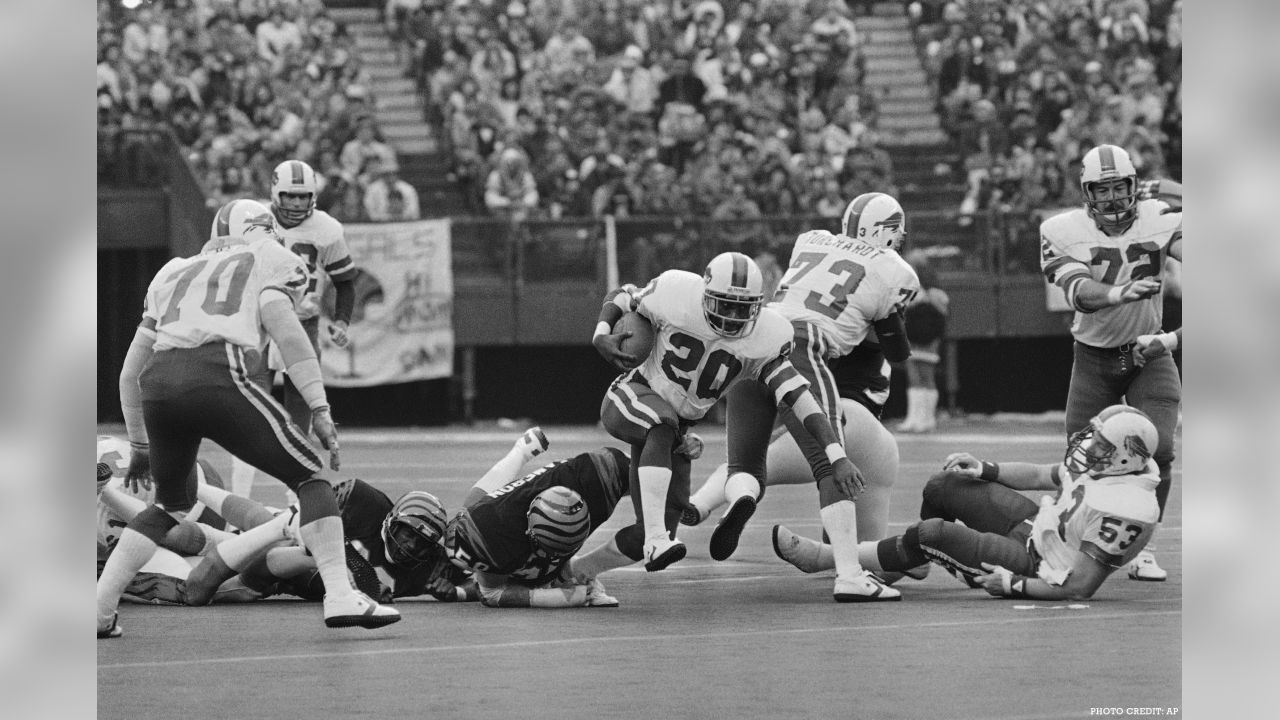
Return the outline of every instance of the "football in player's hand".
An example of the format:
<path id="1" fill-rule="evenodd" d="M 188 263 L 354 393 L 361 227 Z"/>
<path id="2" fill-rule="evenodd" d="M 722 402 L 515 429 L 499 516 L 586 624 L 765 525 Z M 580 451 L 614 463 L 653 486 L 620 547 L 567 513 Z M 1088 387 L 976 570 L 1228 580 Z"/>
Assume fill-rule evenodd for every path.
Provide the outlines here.
<path id="1" fill-rule="evenodd" d="M 655 343 L 655 332 L 652 325 L 648 319 L 636 312 L 625 313 L 613 326 L 613 334 L 630 333 L 630 336 L 622 340 L 619 347 L 620 351 L 634 355 L 641 364 L 646 359 L 652 350 Z"/>

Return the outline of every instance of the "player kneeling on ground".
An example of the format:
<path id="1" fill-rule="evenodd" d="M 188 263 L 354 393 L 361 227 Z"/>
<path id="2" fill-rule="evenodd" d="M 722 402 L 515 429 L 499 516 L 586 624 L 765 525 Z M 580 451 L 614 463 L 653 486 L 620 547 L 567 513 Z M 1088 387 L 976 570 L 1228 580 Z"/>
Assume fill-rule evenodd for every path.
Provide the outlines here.
<path id="1" fill-rule="evenodd" d="M 1095 416 L 1086 428 L 1072 436 L 1062 464 L 1005 463 L 982 462 L 966 452 L 949 455 L 941 473 L 928 480 L 923 493 L 921 520 L 900 536 L 859 544 L 860 561 L 870 570 L 909 572 L 930 561 L 995 596 L 1052 600 L 1090 598 L 1112 572 L 1132 561 L 1152 537 L 1159 512 L 1155 489 L 1161 478 L 1151 455 L 1158 442 L 1157 428 L 1143 412 L 1125 405 L 1113 405 Z M 774 547 L 779 556 L 808 573 L 832 567 L 830 547 L 774 526 Z M 1038 504 L 1016 491 L 1057 490 L 1056 494 L 1043 496 Z"/>

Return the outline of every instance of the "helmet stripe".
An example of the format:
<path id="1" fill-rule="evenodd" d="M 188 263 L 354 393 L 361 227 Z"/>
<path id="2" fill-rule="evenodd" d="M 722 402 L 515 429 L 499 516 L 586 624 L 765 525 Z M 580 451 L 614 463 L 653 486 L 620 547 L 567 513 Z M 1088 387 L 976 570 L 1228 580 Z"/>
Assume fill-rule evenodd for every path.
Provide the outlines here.
<path id="1" fill-rule="evenodd" d="M 222 207 L 217 216 L 216 223 L 216 237 L 224 237 L 230 235 L 229 221 L 231 210 L 235 203 L 230 201 Z"/>
<path id="2" fill-rule="evenodd" d="M 748 280 L 747 260 L 745 256 L 739 253 L 731 253 L 731 256 L 733 264 L 731 282 L 731 287 L 746 287 Z"/>
<path id="3" fill-rule="evenodd" d="M 856 235 L 858 225 L 861 213 L 872 200 L 881 195 L 881 193 L 872 192 L 863 194 L 855 199 L 846 210 L 844 226 L 846 232 Z"/>
<path id="4" fill-rule="evenodd" d="M 1111 145 L 1101 145 L 1099 148 L 1099 157 L 1101 174 L 1105 177 L 1108 173 L 1112 173 L 1116 172 L 1116 165 L 1113 152 Z"/>
<path id="5" fill-rule="evenodd" d="M 304 172 L 302 163 L 298 161 L 293 161 L 290 163 L 291 167 L 291 179 L 293 185 L 301 185 L 304 181 Z"/>

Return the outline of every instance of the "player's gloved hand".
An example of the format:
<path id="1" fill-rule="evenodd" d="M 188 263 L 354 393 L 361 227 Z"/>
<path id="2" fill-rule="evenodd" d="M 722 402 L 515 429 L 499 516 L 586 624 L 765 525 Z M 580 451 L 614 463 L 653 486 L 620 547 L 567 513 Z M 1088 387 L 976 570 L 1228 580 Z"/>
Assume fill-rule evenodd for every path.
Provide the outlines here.
<path id="1" fill-rule="evenodd" d="M 847 458 L 840 458 L 832 464 L 834 482 L 844 495 L 852 500 L 865 489 L 865 481 L 859 469 Z"/>
<path id="2" fill-rule="evenodd" d="M 131 449 L 130 462 L 124 478 L 124 487 L 134 493 L 152 488 L 152 481 L 149 457 L 149 445 L 131 442 Z"/>
<path id="3" fill-rule="evenodd" d="M 962 452 L 949 454 L 944 462 L 943 471 L 953 472 L 975 478 L 978 477 L 982 469 L 982 464 L 980 460 L 968 453 Z"/>
<path id="4" fill-rule="evenodd" d="M 1127 283 L 1119 288 L 1119 304 L 1139 301 L 1155 295 L 1161 291 L 1162 283 L 1159 279 L 1144 278 Z"/>
<path id="5" fill-rule="evenodd" d="M 328 406 L 322 406 L 312 410 L 312 428 L 324 448 L 330 452 L 330 468 L 335 471 L 340 469 L 339 447 L 336 426 L 333 420 Z"/>
<path id="6" fill-rule="evenodd" d="M 347 332 L 349 326 L 347 322 L 340 320 L 336 320 L 329 324 L 328 329 L 331 341 L 339 348 L 345 348 L 349 343 L 349 339 Z"/>
<path id="7" fill-rule="evenodd" d="M 701 437 L 692 431 L 686 431 L 675 448 L 674 452 L 683 456 L 692 461 L 698 459 L 701 455 L 704 449 L 704 443 Z"/>
<path id="8" fill-rule="evenodd" d="M 1142 367 L 1148 362 L 1176 349 L 1177 337 L 1173 332 L 1166 334 L 1156 334 L 1140 335 L 1136 340 L 1136 348 L 1134 352 L 1134 360 L 1137 367 Z"/>
<path id="9" fill-rule="evenodd" d="M 1016 575 L 1011 571 L 1001 566 L 983 562 L 982 566 L 989 573 L 976 576 L 975 580 L 982 585 L 984 590 L 994 597 L 1022 597 L 1026 596 L 1020 584 L 1026 579 Z"/>
<path id="10" fill-rule="evenodd" d="M 593 344 L 599 353 L 604 359 L 617 368 L 624 371 L 632 369 L 641 361 L 636 355 L 622 351 L 620 347 L 622 341 L 632 335 L 629 331 L 613 334 L 605 334 L 597 336 L 593 339 Z"/>

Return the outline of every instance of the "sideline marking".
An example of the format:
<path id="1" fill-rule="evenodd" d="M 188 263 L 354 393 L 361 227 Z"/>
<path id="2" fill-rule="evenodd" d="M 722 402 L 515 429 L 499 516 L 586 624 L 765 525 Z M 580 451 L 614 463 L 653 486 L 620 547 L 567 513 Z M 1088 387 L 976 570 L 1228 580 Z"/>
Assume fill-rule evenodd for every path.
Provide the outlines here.
<path id="1" fill-rule="evenodd" d="M 695 634 L 665 634 L 622 636 L 600 636 L 500 643 L 399 648 L 344 652 L 267 655 L 142 662 L 99 664 L 98 671 L 132 668 L 146 668 L 255 662 L 272 662 L 349 657 L 363 657 L 460 651 L 470 652 L 605 642 L 681 642 L 699 640 L 795 635 L 822 633 L 884 631 L 899 632 L 903 631 L 1051 622 L 1097 620 L 1121 620 L 1183 614 L 1181 609 L 1175 610 L 1101 614 L 1079 613 L 1033 617 L 1005 617 L 982 620 L 852 626 L 844 626 L 746 631 L 734 630 L 722 632 Z"/>

